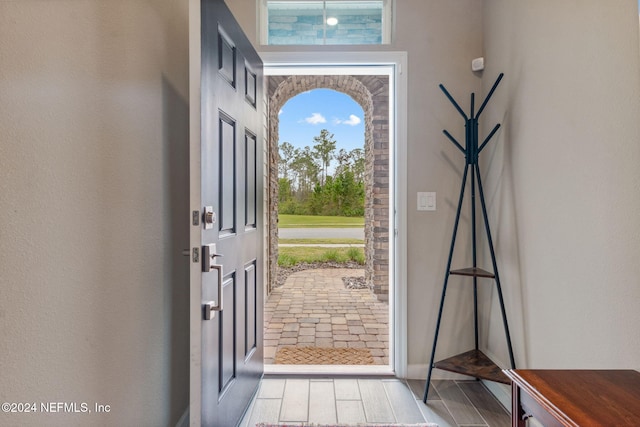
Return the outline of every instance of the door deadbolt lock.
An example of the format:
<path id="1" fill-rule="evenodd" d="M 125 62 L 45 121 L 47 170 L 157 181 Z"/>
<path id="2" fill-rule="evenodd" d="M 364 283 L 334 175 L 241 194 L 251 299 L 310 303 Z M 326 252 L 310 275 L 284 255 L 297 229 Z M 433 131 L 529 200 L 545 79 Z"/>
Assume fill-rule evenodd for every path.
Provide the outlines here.
<path id="1" fill-rule="evenodd" d="M 205 206 L 203 216 L 203 220 L 204 228 L 207 229 L 212 229 L 217 220 L 216 215 L 214 211 L 212 206 Z"/>

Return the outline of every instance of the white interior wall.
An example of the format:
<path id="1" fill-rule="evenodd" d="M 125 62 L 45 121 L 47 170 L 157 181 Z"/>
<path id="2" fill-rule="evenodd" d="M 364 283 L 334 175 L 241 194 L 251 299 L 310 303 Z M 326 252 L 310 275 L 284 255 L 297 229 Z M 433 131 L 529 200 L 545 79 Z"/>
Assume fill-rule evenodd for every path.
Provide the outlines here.
<path id="1" fill-rule="evenodd" d="M 186 270 L 179 255 L 186 234 L 173 206 L 187 206 L 184 190 L 188 120 L 187 19 L 186 1 L 33 0 L 0 3 L 0 211 L 0 259 L 3 265 L 0 280 L 0 365 L 3 375 L 0 396 L 3 401 L 71 401 L 110 404 L 113 410 L 99 421 L 121 425 L 168 425 L 187 407 L 187 313 Z M 397 0 L 397 39 L 384 49 L 409 52 L 408 276 L 409 364 L 422 376 L 430 348 L 462 167 L 461 155 L 440 132 L 446 128 L 462 140 L 461 121 L 436 86 L 442 82 L 459 100 L 490 85 L 499 71 L 507 77 L 484 116 L 488 127 L 500 121 L 504 125 L 486 155 L 488 195 L 518 363 L 530 367 L 639 367 L 640 339 L 634 331 L 640 320 L 635 304 L 640 296 L 637 211 L 640 206 L 637 165 L 640 158 L 638 32 L 633 0 L 605 4 L 597 1 L 515 3 L 504 0 L 452 1 Z M 452 280 L 439 356 L 466 349 L 472 337 L 465 320 L 469 318 L 468 294 L 457 280 Z M 16 416 L 0 414 L 0 424 L 83 425 L 89 418 L 72 414 Z M 486 314 L 491 333 L 483 336 L 483 347 L 506 362 L 498 318 Z M 229 5 L 255 41 L 255 0 L 236 0 Z M 414 199 L 416 191 L 438 191 L 438 212 L 416 212 Z M 482 78 L 469 72 L 470 59 L 484 55 L 488 63 Z"/>
<path id="2" fill-rule="evenodd" d="M 482 3 L 474 0 L 435 1 L 413 0 L 397 0 L 395 13 L 396 29 L 394 41 L 386 46 L 308 46 L 303 47 L 259 46 L 257 39 L 257 0 L 235 0 L 227 3 L 252 41 L 261 52 L 330 51 L 408 51 L 408 162 L 406 168 L 409 179 L 407 184 L 408 240 L 408 275 L 407 279 L 408 311 L 408 354 L 409 376 L 426 376 L 428 358 L 430 354 L 461 177 L 465 157 L 441 134 L 443 129 L 449 129 L 459 140 L 464 141 L 464 124 L 437 86 L 442 82 L 468 107 L 470 92 L 481 92 L 481 78 L 470 70 L 471 59 L 482 55 Z M 470 287 L 464 285 L 465 279 L 452 278 L 441 335 L 438 345 L 438 355 L 444 357 L 473 347 L 473 331 Z M 418 191 L 436 191 L 438 198 L 438 210 L 434 212 L 416 212 L 416 196 Z M 464 267 L 469 250 L 463 236 L 458 244 L 457 263 Z"/>
<path id="3" fill-rule="evenodd" d="M 500 71 L 506 76 L 485 116 L 485 129 L 500 121 L 504 125 L 483 161 L 488 170 L 487 187 L 499 261 L 515 346 L 516 363 L 525 368 L 621 368 L 640 369 L 640 311 L 636 308 L 640 297 L 640 223 L 637 216 L 640 209 L 640 120 L 640 74 L 638 36 L 638 8 L 635 0 L 613 2 L 589 1 L 561 1 L 513 2 L 506 0 L 484 1 L 485 70 L 483 84 L 486 91 Z M 495 294 L 484 294 L 484 306 L 492 305 L 492 314 L 484 313 L 483 347 L 503 363 L 508 363 Z"/>
<path id="4" fill-rule="evenodd" d="M 188 3 L 168 0 L 63 0 L 27 1 L 0 1 L 0 338 L 0 400 L 10 402 L 69 402 L 111 405 L 109 414 L 0 414 L 0 425 L 123 425 L 149 426 L 174 425 L 188 404 L 188 264 L 179 251 L 188 245 Z"/>
<path id="5" fill-rule="evenodd" d="M 609 5 L 598 1 L 523 4 L 494 0 L 482 2 L 396 1 L 396 36 L 392 44 L 375 50 L 405 50 L 409 53 L 408 244 L 409 376 L 424 375 L 432 339 L 460 181 L 461 155 L 440 132 L 446 128 L 463 142 L 462 120 L 436 86 L 442 82 L 466 110 L 470 91 L 487 92 L 501 71 L 506 76 L 483 116 L 486 132 L 499 122 L 504 126 L 482 155 L 483 170 L 494 238 L 518 366 L 628 366 L 637 368 L 639 338 L 630 333 L 639 320 L 633 305 L 640 291 L 637 284 L 638 226 L 632 214 L 638 206 L 638 175 L 633 173 L 638 156 L 638 67 L 638 30 L 637 5 L 631 0 Z M 451 278 L 437 358 L 468 349 L 472 341 L 467 279 Z M 502 324 L 494 286 L 481 279 L 482 296 L 481 347 L 504 366 L 509 366 Z M 239 0 L 230 5 L 249 34 L 256 40 L 254 0 Z M 416 212 L 414 199 L 416 191 L 437 191 L 438 212 Z M 464 266 L 469 242 L 458 240 L 454 266 Z M 485 55 L 487 70 L 478 74 L 469 72 L 470 59 Z M 459 235 L 466 236 L 468 221 L 466 206 Z M 612 362 L 609 344 L 624 350 Z M 287 51 L 291 48 L 261 46 L 262 51 Z M 308 48 L 346 50 L 352 47 Z"/>
<path id="6" fill-rule="evenodd" d="M 474 1 L 398 1 L 397 5 L 396 50 L 407 50 L 409 66 L 407 197 L 407 219 L 408 241 L 407 253 L 408 337 L 408 377 L 418 378 L 426 376 L 436 323 L 463 170 L 465 162 L 463 154 L 443 135 L 442 130 L 446 129 L 464 144 L 464 121 L 437 86 L 442 83 L 466 110 L 469 104 L 470 92 L 481 92 L 481 79 L 470 70 L 471 59 L 482 55 L 482 22 L 481 3 Z M 457 275 L 450 278 L 444 314 L 437 347 L 436 360 L 473 348 L 472 295 L 469 279 Z M 467 210 L 461 220 L 453 267 L 469 267 L 470 249 Z M 422 191 L 434 191 L 437 195 L 437 212 L 417 211 L 416 195 Z M 434 372 L 434 377 L 445 376 L 444 372 Z"/>

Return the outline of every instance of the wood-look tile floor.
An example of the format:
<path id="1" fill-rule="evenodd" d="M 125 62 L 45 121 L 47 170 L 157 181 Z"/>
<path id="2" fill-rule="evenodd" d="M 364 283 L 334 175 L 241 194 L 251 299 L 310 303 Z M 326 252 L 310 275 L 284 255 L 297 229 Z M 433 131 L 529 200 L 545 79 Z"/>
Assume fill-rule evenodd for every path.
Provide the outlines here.
<path id="1" fill-rule="evenodd" d="M 431 422 L 443 427 L 477 426 L 494 427 L 510 427 L 510 415 L 481 382 L 473 381 L 457 381 L 447 380 L 433 381 L 427 405 L 422 402 L 424 380 L 375 379 L 319 378 L 264 378 L 258 391 L 240 426 L 253 427 L 259 422 L 282 423 L 344 423 L 348 424 L 369 423 L 409 423 Z"/>

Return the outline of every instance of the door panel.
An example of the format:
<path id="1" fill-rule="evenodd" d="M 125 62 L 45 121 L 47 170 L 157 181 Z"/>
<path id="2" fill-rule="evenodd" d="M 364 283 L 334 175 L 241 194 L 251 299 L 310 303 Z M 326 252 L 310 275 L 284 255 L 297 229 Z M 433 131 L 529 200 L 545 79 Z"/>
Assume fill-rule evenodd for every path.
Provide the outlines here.
<path id="1" fill-rule="evenodd" d="M 245 176 L 245 219 L 244 223 L 246 229 L 256 228 L 257 211 L 256 187 L 257 169 L 256 136 L 247 132 L 245 135 L 245 160 L 244 164 Z"/>
<path id="2" fill-rule="evenodd" d="M 236 180 L 236 128 L 234 120 L 223 112 L 220 112 L 220 150 L 219 163 L 218 167 L 220 171 L 219 180 L 221 189 L 220 194 L 220 235 L 230 234 L 235 233 L 235 224 L 236 200 L 235 196 Z"/>
<path id="3" fill-rule="evenodd" d="M 263 259 L 262 207 L 263 189 L 263 104 L 257 101 L 263 97 L 262 62 L 222 0 L 201 0 L 201 28 L 200 177 L 201 209 L 212 206 L 214 222 L 212 227 L 201 226 L 201 246 L 209 245 L 214 255 L 213 262 L 223 268 L 220 277 L 217 270 L 206 267 L 210 260 L 204 259 L 200 285 L 201 307 L 191 308 L 203 311 L 201 326 L 201 426 L 235 426 L 240 420 L 258 386 L 263 370 Z M 219 304 L 223 306 L 210 320 L 206 320 L 208 307 Z"/>
<path id="4" fill-rule="evenodd" d="M 256 349 L 257 343 L 256 339 L 257 335 L 258 320 L 257 313 L 257 283 L 255 262 L 253 262 L 245 268 L 245 292 L 246 296 L 245 303 L 245 341 L 244 345 L 245 351 L 245 358 L 250 356 L 252 352 Z"/>
<path id="5" fill-rule="evenodd" d="M 245 64 L 245 97 L 248 103 L 255 108 L 256 106 L 256 90 L 257 84 L 256 79 L 257 77 L 255 73 L 251 70 L 247 64 Z"/>
<path id="6" fill-rule="evenodd" d="M 234 89 L 236 85 L 236 51 L 235 47 L 222 28 L 219 26 L 218 31 L 219 59 L 219 67 L 220 73 L 227 81 Z"/>
<path id="7" fill-rule="evenodd" d="M 221 341 L 220 339 L 219 350 L 220 355 L 219 360 L 220 382 L 218 391 L 221 395 L 236 377 L 236 362 L 235 358 L 236 350 L 235 330 L 236 322 L 236 305 L 237 307 L 235 272 L 225 278 L 223 286 L 223 296 L 225 303 L 224 310 L 221 311 L 219 320 Z"/>

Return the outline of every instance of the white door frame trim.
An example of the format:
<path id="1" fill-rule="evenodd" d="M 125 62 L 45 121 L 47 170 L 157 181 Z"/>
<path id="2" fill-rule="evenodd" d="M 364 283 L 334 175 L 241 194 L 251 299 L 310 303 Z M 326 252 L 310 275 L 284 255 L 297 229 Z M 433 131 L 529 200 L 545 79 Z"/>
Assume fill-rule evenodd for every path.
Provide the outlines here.
<path id="1" fill-rule="evenodd" d="M 201 164 L 201 58 L 201 0 L 189 0 L 189 104 L 190 108 L 189 121 L 190 135 L 189 139 L 190 195 L 190 212 L 201 210 L 201 182 L 200 178 Z M 201 368 L 202 353 L 201 336 L 201 311 L 194 308 L 201 306 L 202 297 L 201 279 L 201 264 L 192 262 L 189 258 L 190 272 L 190 335 L 189 424 L 193 427 L 200 426 L 201 422 L 202 375 Z M 201 246 L 201 236 L 199 227 L 190 227 L 190 251 Z M 190 218 L 185 218 L 186 222 Z"/>
<path id="2" fill-rule="evenodd" d="M 391 155 L 390 176 L 392 180 L 394 199 L 390 206 L 390 218 L 393 218 L 395 230 L 391 230 L 396 239 L 390 239 L 390 250 L 394 259 L 389 273 L 394 285 L 389 300 L 393 315 L 392 324 L 394 329 L 390 331 L 390 342 L 394 343 L 393 352 L 390 356 L 390 364 L 397 377 L 406 378 L 408 362 L 407 347 L 407 225 L 407 146 L 408 84 L 407 67 L 408 57 L 407 52 L 258 52 L 264 63 L 266 76 L 268 68 L 279 67 L 295 68 L 310 67 L 322 67 L 324 74 L 330 74 L 330 66 L 336 66 L 336 73 L 344 74 L 344 67 L 391 66 L 395 69 L 394 80 L 395 85 L 391 87 L 395 120 L 389 123 L 394 143 Z"/>

